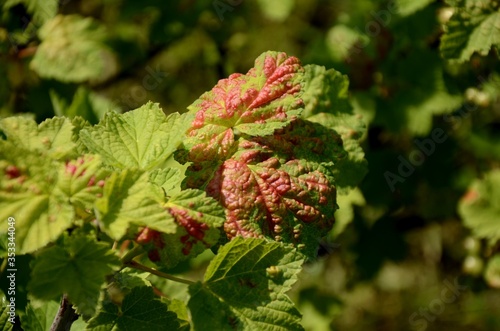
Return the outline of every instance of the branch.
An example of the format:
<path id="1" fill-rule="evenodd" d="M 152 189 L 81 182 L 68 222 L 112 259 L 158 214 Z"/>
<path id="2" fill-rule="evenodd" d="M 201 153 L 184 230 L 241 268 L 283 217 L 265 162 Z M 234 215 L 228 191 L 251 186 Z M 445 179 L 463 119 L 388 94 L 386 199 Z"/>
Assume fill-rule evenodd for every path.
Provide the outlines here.
<path id="1" fill-rule="evenodd" d="M 145 271 L 160 277 L 181 283 L 190 285 L 195 284 L 193 281 L 188 280 L 176 277 L 162 272 L 155 269 L 150 268 L 139 263 L 134 261 L 132 261 L 124 263 L 125 265 L 139 270 Z"/>
<path id="2" fill-rule="evenodd" d="M 75 311 L 65 295 L 63 297 L 58 311 L 51 326 L 50 331 L 70 331 L 72 323 L 78 319 L 79 315 Z"/>

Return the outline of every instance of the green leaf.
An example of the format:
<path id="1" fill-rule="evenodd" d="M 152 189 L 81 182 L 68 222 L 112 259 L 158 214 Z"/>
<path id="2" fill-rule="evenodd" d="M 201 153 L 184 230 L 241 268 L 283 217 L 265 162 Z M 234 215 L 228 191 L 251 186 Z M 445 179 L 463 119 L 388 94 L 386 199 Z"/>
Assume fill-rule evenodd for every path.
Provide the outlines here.
<path id="1" fill-rule="evenodd" d="M 184 178 L 179 169 L 173 168 L 165 168 L 163 169 L 156 169 L 152 171 L 149 178 L 150 182 L 154 183 L 162 188 L 169 196 L 173 192 L 178 190 L 181 186 L 182 181 Z"/>
<path id="2" fill-rule="evenodd" d="M 346 25 L 342 24 L 336 24 L 331 28 L 329 29 L 326 38 L 326 44 L 329 54 L 334 61 L 339 62 L 347 60 L 352 54 L 356 48 L 355 47 L 360 44 L 365 45 L 369 44 L 369 37 L 358 30 L 357 31 Z M 322 67 L 314 65 L 310 67 L 322 68 Z M 306 71 L 306 76 L 308 70 L 306 65 L 305 67 Z M 311 79 L 306 79 L 306 85 L 309 80 Z M 305 101 L 306 107 L 309 104 Z M 310 74 L 313 71 L 309 70 Z"/>
<path id="3" fill-rule="evenodd" d="M 231 152 L 235 146 L 235 135 L 242 133 L 252 136 L 260 136 L 272 134 L 276 129 L 284 127 L 301 112 L 303 104 L 298 96 L 301 91 L 300 82 L 304 71 L 296 57 L 288 57 L 285 53 L 267 52 L 260 55 L 255 61 L 255 65 L 246 75 L 234 74 L 226 79 L 220 80 L 216 86 L 210 91 L 205 93 L 188 108 L 196 117 L 187 133 L 187 138 L 184 142 L 185 148 L 189 151 L 191 159 L 201 160 L 222 159 Z"/>
<path id="4" fill-rule="evenodd" d="M 56 117 L 46 120 L 39 125 L 32 119 L 24 117 L 10 117 L 0 120 L 0 128 L 7 137 L 8 141 L 17 146 L 33 152 L 47 153 L 51 157 L 55 159 L 63 159 L 74 155 L 74 150 L 76 146 L 73 139 L 73 133 L 74 127 L 69 119 L 60 117 Z"/>
<path id="5" fill-rule="evenodd" d="M 21 322 L 24 330 L 37 331 L 45 331 L 50 330 L 51 326 L 59 308 L 59 304 L 54 301 L 48 301 L 41 304 L 36 305 L 36 307 L 32 304 L 28 304 L 26 308 L 26 314 L 21 316 Z"/>
<path id="6" fill-rule="evenodd" d="M 10 309 L 7 305 L 7 301 L 2 300 L 1 306 L 0 323 L 0 330 L 3 331 L 9 331 L 13 330 L 14 325 L 15 324 L 11 323 L 10 318 L 14 317 L 9 314 Z"/>
<path id="7" fill-rule="evenodd" d="M 109 244 L 98 242 L 93 238 L 78 234 L 71 236 L 67 236 L 59 243 L 40 252 L 33 263 L 32 276 L 28 288 L 35 297 L 48 300 L 66 293 L 70 302 L 75 305 L 79 313 L 91 316 L 95 314 L 101 290 L 106 281 L 105 277 L 119 268 L 119 260 L 110 249 Z"/>
<path id="8" fill-rule="evenodd" d="M 324 112 L 333 114 L 337 116 L 344 113 L 353 115 L 351 106 L 348 98 L 349 96 L 348 92 L 349 82 L 348 77 L 333 69 L 326 70 L 324 66 L 310 65 L 304 66 L 305 72 L 303 80 L 302 94 L 302 98 L 306 107 L 300 116 L 307 119 L 313 115 Z"/>
<path id="9" fill-rule="evenodd" d="M 18 254 L 30 253 L 44 246 L 59 237 L 62 232 L 70 226 L 74 220 L 74 209 L 59 190 L 55 189 L 59 170 L 64 164 L 36 154 L 4 141 L 0 141 L 0 190 L 0 218 L 5 219 L 13 216 L 16 220 L 16 246 Z M 5 233 L 6 229 L 2 228 L 0 233 Z"/>
<path id="10" fill-rule="evenodd" d="M 105 28 L 92 18 L 75 15 L 58 15 L 41 26 L 39 36 L 42 42 L 38 47 L 34 57 L 30 64 L 31 68 L 43 78 L 59 80 L 63 82 L 80 83 L 89 81 L 94 82 L 103 82 L 118 72 L 118 66 L 115 55 L 105 43 L 107 37 Z"/>
<path id="11" fill-rule="evenodd" d="M 347 152 L 347 156 L 338 158 L 334 161 L 334 165 L 330 167 L 335 178 L 335 183 L 339 194 L 347 194 L 351 188 L 357 186 L 368 172 L 368 167 L 364 152 L 360 145 L 361 138 L 366 131 L 366 126 L 359 115 L 344 113 L 334 114 L 324 113 L 320 113 L 309 118 L 310 121 L 324 125 L 333 130 L 341 136 L 343 149 Z"/>
<path id="12" fill-rule="evenodd" d="M 82 86 L 80 86 L 75 93 L 70 104 L 63 98 L 58 95 L 54 90 L 50 90 L 50 96 L 54 111 L 57 116 L 65 116 L 71 118 L 78 116 L 80 116 L 91 123 L 96 124 L 108 112 L 112 111 L 119 112 L 117 106 L 109 100 L 94 93 L 88 89 Z"/>
<path id="13" fill-rule="evenodd" d="M 173 300 L 168 300 L 168 306 L 169 310 L 177 314 L 178 321 L 180 325 L 179 330 L 182 331 L 188 331 L 191 329 L 189 320 L 190 322 L 189 312 L 187 306 L 185 302 L 177 299 L 171 299 Z"/>
<path id="14" fill-rule="evenodd" d="M 59 0 L 6 0 L 3 6 L 4 10 L 11 8 L 18 4 L 23 4 L 27 10 L 33 17 L 37 24 L 43 24 L 47 21 L 51 19 L 58 13 Z"/>
<path id="15" fill-rule="evenodd" d="M 484 272 L 484 277 L 489 286 L 493 287 L 494 288 L 500 288 L 500 254 L 496 254 L 488 260 L 488 263 Z"/>
<path id="16" fill-rule="evenodd" d="M 176 225 L 176 229 L 175 233 L 165 233 L 160 235 L 147 231 L 140 235 L 141 243 L 148 244 L 146 247 L 152 260 L 161 261 L 161 264 L 168 268 L 173 267 L 181 261 L 189 259 L 196 256 L 217 243 L 220 235 L 220 228 L 225 220 L 224 209 L 212 198 L 206 196 L 206 193 L 200 190 L 188 189 L 181 192 L 171 197 L 165 205 L 165 208 Z"/>
<path id="17" fill-rule="evenodd" d="M 425 136 L 431 132 L 434 116 L 450 113 L 460 107 L 464 96 L 453 91 L 446 80 L 442 60 L 436 52 L 426 50 L 416 50 L 400 61 L 395 64 L 390 63 L 391 73 L 387 75 L 386 81 L 392 94 L 390 98 L 382 99 L 377 106 L 375 124 L 387 126 L 392 131 L 401 133 L 408 131 L 414 135 Z"/>
<path id="18" fill-rule="evenodd" d="M 259 6 L 265 17 L 278 22 L 282 22 L 287 19 L 290 14 L 294 8 L 295 4 L 295 0 L 285 0 L 273 2 L 262 0 L 258 0 L 257 3 Z"/>
<path id="19" fill-rule="evenodd" d="M 151 287 L 135 287 L 123 300 L 121 308 L 110 302 L 105 304 L 97 316 L 90 320 L 88 326 L 88 330 L 107 331 L 161 331 L 170 330 L 174 331 L 179 330 L 180 326 L 175 313 L 168 311 L 167 305 L 163 303 L 155 296 Z"/>
<path id="20" fill-rule="evenodd" d="M 445 27 L 445 33 L 442 38 L 440 46 L 441 55 L 446 59 L 461 62 L 469 60 L 473 53 L 477 52 L 481 55 L 487 55 L 491 48 L 500 46 L 500 15 L 498 3 L 491 1 L 477 1 L 466 0 L 460 1 L 459 7 L 455 8 L 455 12 Z"/>
<path id="21" fill-rule="evenodd" d="M 102 156 L 105 163 L 118 168 L 138 168 L 148 170 L 160 166 L 175 151 L 182 141 L 184 132 L 189 124 L 186 116 L 175 113 L 166 117 L 158 104 L 149 103 L 137 109 L 124 114 L 108 113 L 99 124 L 91 128 L 83 129 L 80 134 L 82 140 L 89 150 Z"/>
<path id="22" fill-rule="evenodd" d="M 500 240 L 500 225 L 498 221 L 498 215 L 500 215 L 500 206 L 497 201 L 500 201 L 500 170 L 494 170 L 485 174 L 483 179 L 474 181 L 469 188 L 468 191 L 461 200 L 458 206 L 459 213 L 462 218 L 465 225 L 470 228 L 475 235 L 481 238 L 486 238 L 495 241 Z"/>
<path id="23" fill-rule="evenodd" d="M 103 166 L 99 155 L 84 155 L 77 159 L 66 162 L 65 166 L 60 169 L 57 183 L 57 187 L 68 200 L 67 201 L 74 205 L 80 205 L 86 209 L 91 209 L 96 199 L 102 195 L 105 180 L 109 173 Z"/>
<path id="24" fill-rule="evenodd" d="M 354 217 L 354 205 L 362 206 L 366 203 L 362 193 L 358 187 L 354 189 L 349 191 L 348 195 L 338 195 L 337 201 L 339 208 L 335 213 L 335 223 L 333 226 L 332 230 L 329 234 L 329 237 L 335 238 L 342 233 L 347 226 L 349 224 L 353 221 Z"/>
<path id="25" fill-rule="evenodd" d="M 423 9 L 424 8 L 435 1 L 436 0 L 396 0 L 397 8 L 398 8 L 397 13 L 402 16 L 407 16 L 413 14 L 419 10 Z"/>
<path id="26" fill-rule="evenodd" d="M 148 174 L 137 170 L 125 170 L 119 173 L 113 173 L 106 181 L 103 193 L 103 197 L 97 200 L 95 204 L 96 214 L 104 232 L 114 239 L 119 240 L 125 235 L 131 224 L 146 226 L 164 233 L 174 233 L 177 227 L 173 219 L 170 215 L 162 206 L 163 193 L 159 187 L 149 182 L 148 181 Z"/>
<path id="27" fill-rule="evenodd" d="M 198 331 L 209 330 L 250 330 L 277 331 L 304 330 L 300 325 L 300 314 L 285 294 L 291 287 L 296 280 L 303 261 L 303 256 L 294 249 L 275 242 L 269 242 L 263 239 L 237 237 L 219 249 L 218 254 L 211 262 L 205 274 L 203 283 L 199 283 L 190 286 L 189 290 L 191 295 L 188 305 L 193 321 L 194 330 Z"/>

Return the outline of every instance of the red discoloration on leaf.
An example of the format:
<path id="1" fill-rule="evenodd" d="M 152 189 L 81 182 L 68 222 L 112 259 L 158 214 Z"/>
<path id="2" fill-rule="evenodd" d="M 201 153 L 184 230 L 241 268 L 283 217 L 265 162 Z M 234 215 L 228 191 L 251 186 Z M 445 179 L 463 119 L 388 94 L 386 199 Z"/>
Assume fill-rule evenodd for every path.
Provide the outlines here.
<path id="1" fill-rule="evenodd" d="M 253 237 L 266 237 L 293 244 L 313 255 L 317 237 L 325 234 L 333 227 L 334 213 L 337 208 L 335 182 L 336 164 L 348 156 L 343 146 L 342 138 L 338 133 L 319 124 L 297 118 L 303 106 L 301 84 L 303 69 L 298 60 L 283 53 L 268 52 L 260 56 L 246 75 L 235 74 L 219 82 L 212 91 L 206 93 L 188 108 L 196 113 L 196 117 L 187 133 L 188 137 L 184 143 L 185 151 L 178 154 L 178 161 L 191 163 L 188 169 L 185 184 L 190 188 L 203 189 L 225 208 L 226 218 L 224 229 L 229 239 L 236 236 Z"/>
<path id="2" fill-rule="evenodd" d="M 197 222 L 195 218 L 190 215 L 188 210 L 179 208 L 172 207 L 167 210 L 176 219 L 177 223 L 181 226 L 186 230 L 187 234 L 181 237 L 180 240 L 184 245 L 184 247 L 182 251 L 184 255 L 189 255 L 192 247 L 198 241 L 202 241 L 208 248 L 210 245 L 204 241 L 205 233 L 209 228 L 207 224 Z"/>
<path id="3" fill-rule="evenodd" d="M 77 170 L 77 166 L 70 162 L 69 161 L 66 165 L 66 172 L 72 175 L 74 175 L 75 174 Z"/>
<path id="4" fill-rule="evenodd" d="M 5 172 L 6 176 L 10 179 L 12 179 L 17 178 L 21 176 L 21 172 L 19 168 L 13 165 L 10 165 L 6 167 Z"/>
<path id="5" fill-rule="evenodd" d="M 87 185 L 88 187 L 93 186 L 94 186 L 96 179 L 95 175 L 94 177 L 93 175 L 89 180 Z"/>
<path id="6" fill-rule="evenodd" d="M 161 233 L 159 232 L 146 227 L 140 232 L 136 238 L 136 242 L 143 245 L 151 243 L 156 247 L 160 249 L 164 248 L 165 247 L 165 243 L 163 241 L 161 237 Z"/>
<path id="7" fill-rule="evenodd" d="M 328 170 L 318 164 L 294 159 L 287 161 L 273 157 L 268 148 L 260 146 L 256 142 L 244 141 L 239 145 L 242 151 L 232 158 L 225 161 L 207 186 L 207 193 L 220 202 L 226 209 L 226 222 L 223 228 L 230 239 L 238 235 L 249 237 L 269 236 L 276 239 L 282 240 L 286 238 L 293 241 L 299 237 L 300 231 L 294 231 L 294 224 L 298 221 L 311 225 L 325 232 L 330 229 L 334 221 L 333 214 L 336 208 L 336 193 L 332 178 L 327 176 Z"/>
<path id="8" fill-rule="evenodd" d="M 159 249 L 153 249 L 148 252 L 148 258 L 153 262 L 159 262 L 161 259 L 160 254 L 158 250 Z"/>
<path id="9" fill-rule="evenodd" d="M 475 200 L 479 198 L 479 194 L 477 191 L 473 190 L 470 190 L 466 192 L 466 193 L 462 198 L 463 201 L 470 204 L 471 203 L 475 201 Z"/>
<path id="10" fill-rule="evenodd" d="M 200 162 L 210 160 L 224 160 L 233 153 L 236 145 L 235 138 L 235 130 L 244 131 L 250 135 L 255 135 L 252 125 L 260 125 L 264 128 L 266 123 L 280 124 L 270 128 L 268 133 L 272 133 L 274 128 L 282 126 L 293 120 L 303 107 L 303 101 L 299 98 L 301 91 L 300 81 L 304 71 L 298 59 L 294 57 L 289 57 L 284 53 L 277 53 L 269 52 L 262 55 L 256 60 L 254 68 L 250 69 L 246 75 L 240 74 L 232 74 L 227 79 L 223 79 L 209 92 L 205 93 L 188 108 L 196 113 L 192 126 L 187 132 L 188 139 L 185 143 L 187 147 L 190 161 Z"/>
<path id="11" fill-rule="evenodd" d="M 234 151 L 229 157 L 218 164 L 192 161 L 193 163 L 188 172 L 188 177 L 199 178 L 207 178 L 206 192 L 222 204 L 226 211 L 226 220 L 224 227 L 228 239 L 236 236 L 253 237 L 266 237 L 289 243 L 302 244 L 304 232 L 314 236 L 325 234 L 330 230 L 334 222 L 334 213 L 337 208 L 335 186 L 331 168 L 335 161 L 345 157 L 346 153 L 342 146 L 342 140 L 337 133 L 318 124 L 302 120 L 295 120 L 285 128 L 276 130 L 275 134 L 261 137 L 240 137 Z M 186 181 L 190 187 L 198 187 L 199 181 Z M 308 245 L 306 249 L 314 249 Z"/>

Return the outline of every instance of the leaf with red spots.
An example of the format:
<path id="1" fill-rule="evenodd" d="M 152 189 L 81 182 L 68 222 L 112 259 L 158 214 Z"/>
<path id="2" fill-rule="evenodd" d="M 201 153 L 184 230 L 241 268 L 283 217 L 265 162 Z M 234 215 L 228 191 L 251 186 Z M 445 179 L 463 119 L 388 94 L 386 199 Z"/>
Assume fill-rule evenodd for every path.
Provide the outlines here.
<path id="1" fill-rule="evenodd" d="M 59 170 L 65 164 L 26 149 L 21 146 L 13 144 L 8 141 L 0 140 L 0 218 L 6 221 L 8 217 L 13 217 L 16 221 L 16 250 L 18 254 L 30 253 L 57 239 L 64 230 L 71 226 L 75 216 L 74 207 L 66 202 L 66 198 L 56 186 Z M 6 235 L 7 228 L 3 227 L 0 231 L 1 236 Z"/>
<path id="2" fill-rule="evenodd" d="M 177 225 L 175 233 L 161 233 L 152 231 L 146 228 L 137 236 L 137 243 L 146 244 L 150 259 L 160 263 L 168 268 L 175 266 L 179 262 L 194 257 L 217 243 L 220 235 L 220 228 L 224 222 L 224 209 L 212 198 L 206 196 L 205 192 L 198 190 L 189 189 L 179 193 L 168 200 L 164 207 Z"/>
<path id="3" fill-rule="evenodd" d="M 111 173 L 103 167 L 100 156 L 96 155 L 85 155 L 75 160 L 68 160 L 59 172 L 57 187 L 68 199 L 70 203 L 80 205 L 84 208 L 89 209 L 93 207 L 94 201 L 102 196 L 103 189 L 106 177 Z"/>
<path id="4" fill-rule="evenodd" d="M 190 155 L 189 159 L 199 161 L 213 159 L 222 159 L 234 152 L 235 142 L 235 135 L 242 133 L 252 136 L 272 134 L 276 129 L 284 127 L 292 120 L 299 115 L 303 107 L 302 100 L 298 97 L 301 92 L 300 82 L 303 76 L 303 69 L 298 59 L 294 57 L 288 57 L 285 53 L 271 52 L 266 52 L 256 59 L 254 68 L 250 69 L 247 74 L 233 74 L 226 79 L 221 80 L 211 91 L 205 93 L 189 107 L 190 112 L 197 114 L 187 134 L 187 139 L 184 144 Z"/>
<path id="5" fill-rule="evenodd" d="M 76 143 L 73 135 L 75 128 L 69 119 L 60 117 L 55 117 L 44 121 L 38 125 L 33 119 L 25 117 L 16 116 L 5 118 L 0 121 L 0 128 L 7 137 L 8 141 L 20 148 L 33 152 L 41 153 L 55 159 L 64 159 L 75 155 Z"/>
<path id="6" fill-rule="evenodd" d="M 343 149 L 341 137 L 333 131 L 318 124 L 298 119 L 285 128 L 277 130 L 273 136 L 239 138 L 236 152 L 218 166 L 213 174 L 213 167 L 204 168 L 202 163 L 193 163 L 187 173 L 187 186 L 196 187 L 202 183 L 199 178 L 207 179 L 206 192 L 223 205 L 227 213 L 224 229 L 229 239 L 239 235 L 246 237 L 267 237 L 275 240 L 294 244 L 306 254 L 313 255 L 318 243 L 317 239 L 328 232 L 332 227 L 334 220 L 333 214 L 337 208 L 335 182 L 333 174 L 334 165 L 347 155 Z"/>

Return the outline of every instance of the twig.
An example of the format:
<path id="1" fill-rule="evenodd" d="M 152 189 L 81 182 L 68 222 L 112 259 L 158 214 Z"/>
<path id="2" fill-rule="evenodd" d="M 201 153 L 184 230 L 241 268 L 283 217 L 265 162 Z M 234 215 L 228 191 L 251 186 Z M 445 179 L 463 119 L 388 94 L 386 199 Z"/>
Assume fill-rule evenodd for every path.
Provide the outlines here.
<path id="1" fill-rule="evenodd" d="M 79 316 L 73 308 L 71 304 L 67 298 L 65 294 L 63 297 L 58 311 L 51 326 L 50 331 L 70 331 L 72 323 L 77 320 Z"/>
<path id="2" fill-rule="evenodd" d="M 195 282 L 188 280 L 176 277 L 162 272 L 155 269 L 150 268 L 139 263 L 134 261 L 130 261 L 130 262 L 125 263 L 125 265 L 139 270 L 145 271 L 160 277 L 181 283 L 190 285 L 195 284 Z"/>

